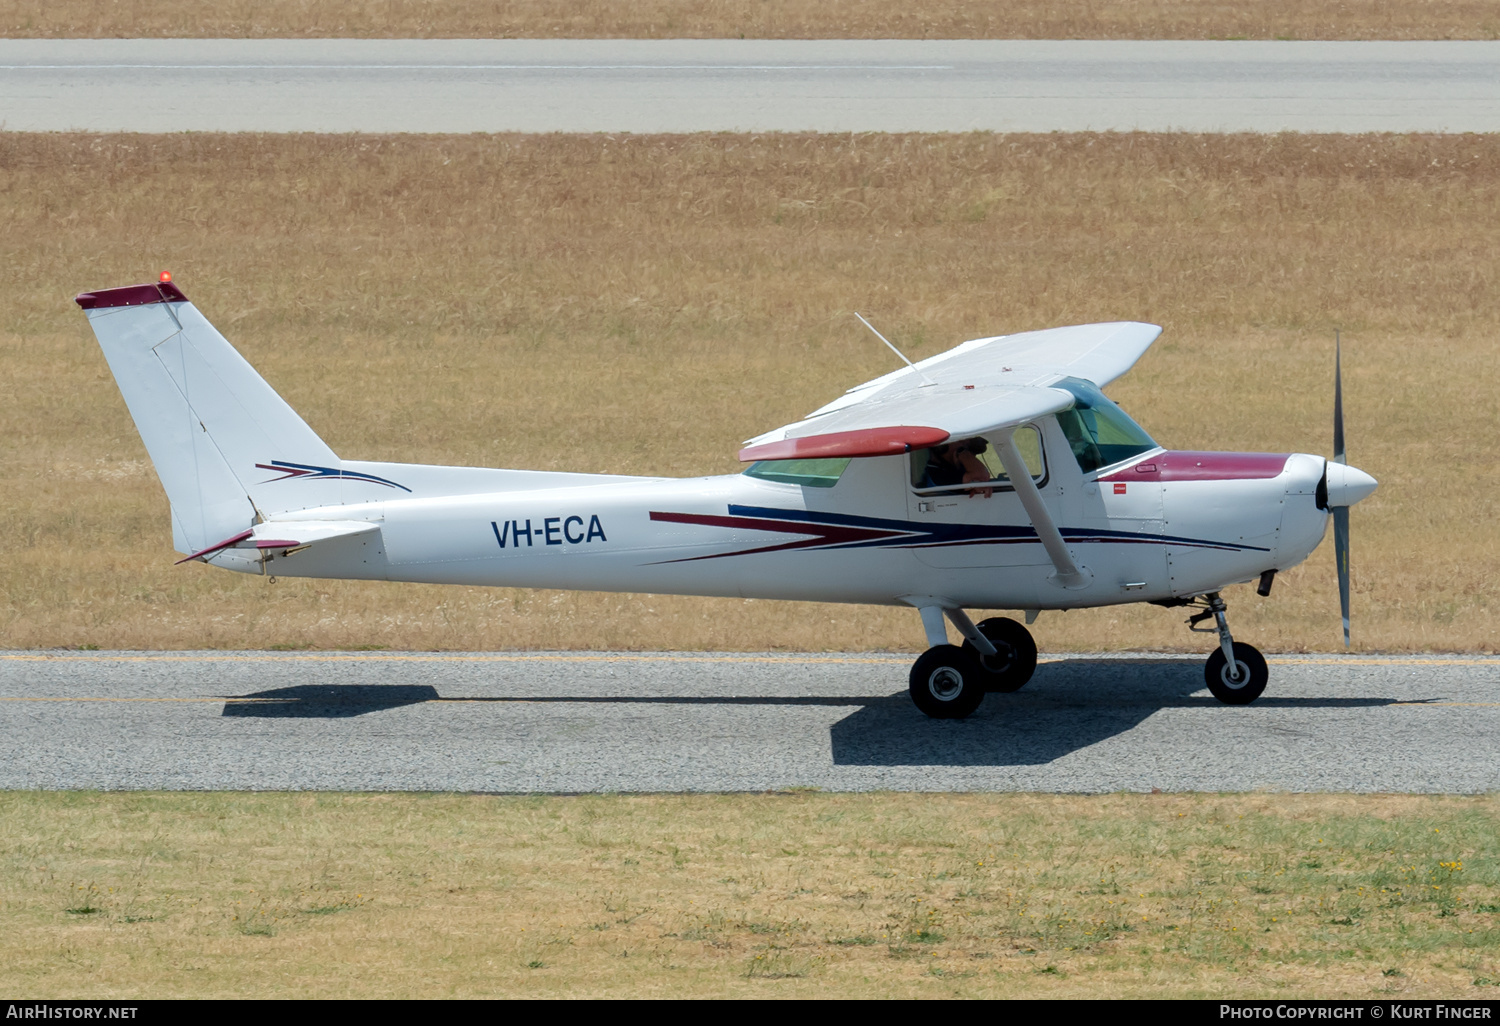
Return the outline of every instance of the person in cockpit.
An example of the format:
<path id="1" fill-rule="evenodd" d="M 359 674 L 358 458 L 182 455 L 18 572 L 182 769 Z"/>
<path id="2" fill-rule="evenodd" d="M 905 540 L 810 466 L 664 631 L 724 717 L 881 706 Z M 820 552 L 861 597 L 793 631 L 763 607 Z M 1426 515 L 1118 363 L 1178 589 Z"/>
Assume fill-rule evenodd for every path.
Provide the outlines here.
<path id="1" fill-rule="evenodd" d="M 929 450 L 923 487 L 937 487 L 991 481 L 991 473 L 978 457 L 989 449 L 986 439 L 975 437 L 956 441 Z M 970 489 L 970 496 L 990 497 L 993 489 L 985 488 Z"/>

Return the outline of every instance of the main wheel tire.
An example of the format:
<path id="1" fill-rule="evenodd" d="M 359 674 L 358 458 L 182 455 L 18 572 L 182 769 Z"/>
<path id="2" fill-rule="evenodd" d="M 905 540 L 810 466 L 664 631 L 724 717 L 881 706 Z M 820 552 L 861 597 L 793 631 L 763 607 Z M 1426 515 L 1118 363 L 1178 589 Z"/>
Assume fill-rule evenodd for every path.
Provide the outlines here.
<path id="1" fill-rule="evenodd" d="M 1262 654 L 1252 645 L 1236 641 L 1233 645 L 1238 672 L 1237 679 L 1230 677 L 1227 661 L 1221 648 L 1215 649 L 1208 658 L 1205 665 L 1205 678 L 1208 688 L 1219 701 L 1231 705 L 1245 705 L 1251 703 L 1263 693 L 1268 681 L 1268 666 Z"/>
<path id="2" fill-rule="evenodd" d="M 911 670 L 909 690 L 916 707 L 930 717 L 959 719 L 971 715 L 982 702 L 985 694 L 984 673 L 970 656 L 957 646 L 940 645 L 929 649 L 917 659 Z"/>
<path id="3" fill-rule="evenodd" d="M 985 619 L 975 626 L 998 650 L 996 656 L 982 656 L 969 640 L 964 640 L 962 647 L 978 665 L 985 675 L 984 684 L 986 692 L 1010 693 L 1018 690 L 1028 682 L 1034 674 L 1037 662 L 1037 650 L 1034 639 L 1026 627 L 1014 620 L 1003 617 Z"/>

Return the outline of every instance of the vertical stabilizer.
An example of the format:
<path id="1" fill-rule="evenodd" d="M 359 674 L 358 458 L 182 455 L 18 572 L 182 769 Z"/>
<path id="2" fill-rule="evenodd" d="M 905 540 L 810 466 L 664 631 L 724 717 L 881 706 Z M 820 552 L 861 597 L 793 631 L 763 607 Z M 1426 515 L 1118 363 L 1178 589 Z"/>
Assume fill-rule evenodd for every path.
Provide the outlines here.
<path id="1" fill-rule="evenodd" d="M 339 458 L 170 282 L 86 292 L 75 299 L 86 313 L 172 506 L 174 546 L 184 554 L 199 551 L 249 528 L 259 513 L 267 515 L 289 509 L 287 494 L 265 488 L 271 483 L 295 474 L 283 465 L 319 470 L 324 480 L 309 483 L 297 492 L 296 509 L 341 502 Z"/>

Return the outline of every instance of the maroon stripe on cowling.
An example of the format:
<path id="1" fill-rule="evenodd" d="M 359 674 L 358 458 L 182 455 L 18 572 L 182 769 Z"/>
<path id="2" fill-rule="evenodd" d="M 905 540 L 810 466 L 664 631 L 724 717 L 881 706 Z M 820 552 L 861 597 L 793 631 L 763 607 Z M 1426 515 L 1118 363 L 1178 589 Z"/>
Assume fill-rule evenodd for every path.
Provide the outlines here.
<path id="1" fill-rule="evenodd" d="M 164 282 L 127 286 L 84 293 L 75 297 L 75 301 L 83 310 L 146 305 L 158 303 L 186 302 L 187 298 L 176 285 L 170 282 Z"/>
<path id="2" fill-rule="evenodd" d="M 1170 451 L 1145 459 L 1133 466 L 1098 478 L 1100 482 L 1157 481 L 1204 481 L 1270 479 L 1282 474 L 1290 454 L 1178 451 Z"/>

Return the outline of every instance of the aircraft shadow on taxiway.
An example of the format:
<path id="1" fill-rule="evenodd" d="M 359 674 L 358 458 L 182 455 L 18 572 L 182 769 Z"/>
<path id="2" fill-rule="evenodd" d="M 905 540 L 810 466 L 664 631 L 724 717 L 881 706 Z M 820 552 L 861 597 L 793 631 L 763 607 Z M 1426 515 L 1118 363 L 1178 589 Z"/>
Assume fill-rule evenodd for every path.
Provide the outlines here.
<path id="1" fill-rule="evenodd" d="M 1261 696 L 1251 707 L 1225 707 L 1207 693 L 1201 661 L 1168 659 L 1078 659 L 1042 664 L 1025 688 L 1012 694 L 990 694 L 975 715 L 960 721 L 930 719 L 916 712 L 905 692 L 868 704 L 831 727 L 833 761 L 837 765 L 872 766 L 1039 766 L 1133 729 L 1154 713 L 1167 708 L 1202 708 L 1220 716 L 1270 708 L 1295 709 L 1384 706 L 1391 700 L 1375 698 L 1321 698 Z"/>
<path id="2" fill-rule="evenodd" d="M 789 706 L 858 707 L 830 727 L 833 764 L 856 766 L 1021 766 L 1045 764 L 1135 728 L 1153 713 L 1166 708 L 1203 708 L 1224 715 L 1269 708 L 1296 709 L 1372 707 L 1390 704 L 1390 698 L 1324 698 L 1263 696 L 1247 710 L 1224 707 L 1206 693 L 1200 662 L 1175 659 L 1081 659 L 1042 664 L 1032 682 L 1018 693 L 990 695 L 976 714 L 963 721 L 932 720 L 918 712 L 905 692 L 860 696 L 713 696 L 585 695 L 445 697 L 430 685 L 310 685 L 286 687 L 226 698 L 224 717 L 343 719 L 425 703 L 648 705 L 713 706 Z M 883 689 L 889 679 L 871 683 Z"/>
<path id="3" fill-rule="evenodd" d="M 437 690 L 429 685 L 302 685 L 273 689 L 227 698 L 222 715 L 226 717 L 339 719 L 357 716 L 440 700 Z"/>

